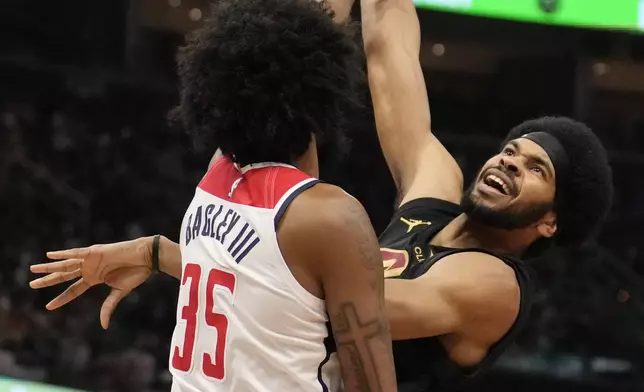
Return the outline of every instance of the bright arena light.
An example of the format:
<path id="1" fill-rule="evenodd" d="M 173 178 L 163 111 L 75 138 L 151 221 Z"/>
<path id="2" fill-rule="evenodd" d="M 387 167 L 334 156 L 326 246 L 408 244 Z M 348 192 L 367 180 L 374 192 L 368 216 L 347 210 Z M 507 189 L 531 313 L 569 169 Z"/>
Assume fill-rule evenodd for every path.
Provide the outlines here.
<path id="1" fill-rule="evenodd" d="M 189 12 L 189 18 L 193 21 L 197 21 L 201 20 L 202 16 L 202 11 L 198 8 L 192 8 Z"/>

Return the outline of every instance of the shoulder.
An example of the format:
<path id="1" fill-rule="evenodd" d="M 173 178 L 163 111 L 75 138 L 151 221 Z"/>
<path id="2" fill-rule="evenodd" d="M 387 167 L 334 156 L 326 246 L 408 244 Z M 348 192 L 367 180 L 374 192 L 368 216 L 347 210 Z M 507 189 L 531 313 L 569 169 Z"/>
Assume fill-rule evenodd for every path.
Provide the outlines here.
<path id="1" fill-rule="evenodd" d="M 511 280 L 516 281 L 513 269 L 498 257 L 491 254 L 475 251 L 464 251 L 457 253 L 453 253 L 442 258 L 433 266 L 431 270 L 459 271 L 459 278 L 465 280 L 476 280 L 484 277 L 505 280 Z"/>
<path id="2" fill-rule="evenodd" d="M 305 191 L 292 202 L 278 228 L 278 242 L 283 255 L 289 264 L 294 262 L 305 268 L 308 273 L 318 278 L 326 276 L 330 273 L 341 270 L 348 273 L 358 266 L 368 267 L 382 277 L 382 263 L 376 236 L 368 216 L 360 203 L 340 188 L 328 184 L 320 183 Z"/>
<path id="3" fill-rule="evenodd" d="M 459 296 L 463 305 L 481 305 L 483 301 L 488 305 L 493 305 L 499 302 L 508 303 L 508 299 L 513 298 L 519 294 L 519 285 L 514 270 L 499 258 L 489 254 L 478 252 L 463 252 L 445 256 L 428 270 L 428 276 L 434 275 L 434 278 L 440 277 L 454 287 L 460 289 L 452 294 Z"/>
<path id="4" fill-rule="evenodd" d="M 496 341 L 511 327 L 518 315 L 521 297 L 519 284 L 514 270 L 500 259 L 489 254 L 477 252 L 463 252 L 446 256 L 429 269 L 424 279 L 430 280 L 434 284 L 438 284 L 454 305 L 458 307 L 463 315 L 463 329 L 475 328 L 477 335 L 488 335 L 489 340 Z M 486 321 L 488 325 L 492 325 L 491 329 L 481 328 L 481 321 Z M 475 319 L 478 324 L 473 326 Z"/>
<path id="5" fill-rule="evenodd" d="M 319 183 L 314 186 L 302 192 L 289 206 L 289 212 L 295 223 L 301 230 L 321 230 L 332 228 L 340 229 L 357 217 L 367 218 L 366 213 L 362 205 L 353 197 L 340 188 L 336 186 L 324 183 Z"/>
<path id="6" fill-rule="evenodd" d="M 368 215 L 362 205 L 355 199 L 339 187 L 323 183 L 319 183 L 303 192 L 290 204 L 279 227 L 280 237 L 305 244 L 313 250 L 329 250 L 324 248 L 332 243 L 336 245 L 346 243 L 366 234 L 375 237 Z"/>

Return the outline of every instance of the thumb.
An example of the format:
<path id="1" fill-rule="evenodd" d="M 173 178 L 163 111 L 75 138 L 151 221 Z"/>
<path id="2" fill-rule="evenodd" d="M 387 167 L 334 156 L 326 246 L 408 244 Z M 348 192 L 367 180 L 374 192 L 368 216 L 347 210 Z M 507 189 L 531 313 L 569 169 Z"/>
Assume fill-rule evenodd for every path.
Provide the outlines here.
<path id="1" fill-rule="evenodd" d="M 126 297 L 129 293 L 122 290 L 117 289 L 113 288 L 103 303 L 100 312 L 100 319 L 101 325 L 103 329 L 107 329 L 109 326 L 110 319 L 116 307 L 122 299 Z"/>

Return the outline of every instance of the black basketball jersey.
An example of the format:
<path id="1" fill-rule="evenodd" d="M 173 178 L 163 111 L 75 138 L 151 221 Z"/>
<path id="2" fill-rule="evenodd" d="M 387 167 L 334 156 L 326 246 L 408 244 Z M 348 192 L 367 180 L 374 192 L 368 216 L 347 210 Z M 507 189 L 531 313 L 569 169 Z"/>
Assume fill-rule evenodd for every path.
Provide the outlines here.
<path id="1" fill-rule="evenodd" d="M 444 348 L 436 337 L 394 341 L 393 347 L 397 379 L 400 392 L 434 392 L 451 390 L 491 365 L 511 344 L 528 317 L 531 304 L 532 289 L 527 271 L 521 260 L 495 254 L 479 249 L 459 249 L 430 246 L 431 239 L 462 212 L 460 206 L 446 201 L 430 198 L 412 200 L 400 207 L 395 213 L 389 225 L 379 238 L 385 269 L 385 277 L 394 279 L 414 279 L 424 274 L 439 260 L 446 256 L 462 252 L 475 251 L 493 255 L 514 269 L 521 293 L 519 313 L 514 325 L 499 342 L 492 346 L 484 360 L 474 368 L 462 368 L 450 360 Z"/>

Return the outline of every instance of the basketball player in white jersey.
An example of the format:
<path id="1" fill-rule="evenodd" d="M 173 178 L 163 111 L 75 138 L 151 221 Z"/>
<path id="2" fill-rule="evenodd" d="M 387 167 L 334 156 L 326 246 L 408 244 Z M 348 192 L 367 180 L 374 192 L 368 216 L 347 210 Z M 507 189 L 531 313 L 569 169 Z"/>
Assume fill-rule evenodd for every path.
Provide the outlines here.
<path id="1" fill-rule="evenodd" d="M 60 271 L 32 283 L 35 288 L 81 277 L 47 308 L 56 309 L 97 283 L 106 283 L 113 288 L 101 312 L 101 323 L 106 329 L 111 308 L 150 275 L 154 266 L 180 280 L 176 327 L 172 339 L 169 364 L 173 377 L 172 391 L 267 391 L 396 391 L 389 329 L 384 304 L 382 264 L 377 240 L 365 211 L 356 200 L 337 187 L 319 182 L 316 143 L 340 141 L 344 110 L 351 110 L 356 83 L 363 78 L 359 52 L 349 26 L 334 23 L 325 3 L 302 0 L 219 0 L 213 4 L 212 17 L 192 35 L 179 53 L 180 104 L 171 115 L 196 136 L 195 142 L 218 146 L 222 155 L 213 161 L 198 187 L 181 224 L 180 249 L 172 247 L 169 241 L 156 237 L 155 254 L 133 268 L 91 257 L 96 248 L 53 254 L 70 260 L 31 268 L 35 272 Z M 332 354 L 325 343 L 331 332 L 327 328 L 330 320 L 338 354 Z M 182 266 L 165 263 L 169 256 L 180 257 Z"/>

